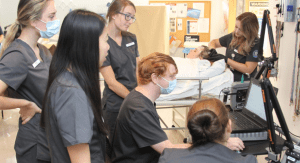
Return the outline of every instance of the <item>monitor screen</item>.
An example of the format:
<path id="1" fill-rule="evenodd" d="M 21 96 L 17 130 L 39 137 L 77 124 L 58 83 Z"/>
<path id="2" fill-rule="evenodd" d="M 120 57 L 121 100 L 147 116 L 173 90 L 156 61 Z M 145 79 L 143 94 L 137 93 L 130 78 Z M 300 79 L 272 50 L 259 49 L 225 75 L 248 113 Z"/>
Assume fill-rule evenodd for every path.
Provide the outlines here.
<path id="1" fill-rule="evenodd" d="M 258 81 L 255 79 L 251 79 L 251 80 L 248 91 L 248 96 L 247 96 L 245 108 L 246 108 L 250 111 L 261 117 L 262 119 L 266 120 L 266 118 L 264 106 L 262 94 L 262 90 L 260 85 Z"/>

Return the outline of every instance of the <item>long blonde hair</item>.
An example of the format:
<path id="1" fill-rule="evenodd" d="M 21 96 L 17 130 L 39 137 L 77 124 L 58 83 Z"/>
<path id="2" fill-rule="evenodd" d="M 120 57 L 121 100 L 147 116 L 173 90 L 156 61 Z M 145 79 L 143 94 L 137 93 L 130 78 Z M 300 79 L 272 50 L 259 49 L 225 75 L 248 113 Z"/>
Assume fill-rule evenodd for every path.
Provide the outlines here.
<path id="1" fill-rule="evenodd" d="M 42 14 L 43 9 L 46 7 L 46 2 L 49 0 L 20 0 L 18 5 L 17 18 L 15 22 L 9 27 L 6 35 L 3 42 L 0 54 L 1 58 L 4 52 L 10 45 L 15 39 L 19 37 L 22 31 L 22 29 L 30 25 L 30 22 L 36 20 L 40 19 Z"/>
<path id="2" fill-rule="evenodd" d="M 240 21 L 243 35 L 242 37 L 236 37 L 233 31 L 232 35 L 233 37 L 233 38 L 229 46 L 232 50 L 233 49 L 238 47 L 238 52 L 243 55 L 248 55 L 251 50 L 251 48 L 255 45 L 256 41 L 255 43 L 256 38 L 258 38 L 258 32 L 259 28 L 258 19 L 254 13 L 249 12 L 245 12 L 237 17 L 236 20 Z"/>

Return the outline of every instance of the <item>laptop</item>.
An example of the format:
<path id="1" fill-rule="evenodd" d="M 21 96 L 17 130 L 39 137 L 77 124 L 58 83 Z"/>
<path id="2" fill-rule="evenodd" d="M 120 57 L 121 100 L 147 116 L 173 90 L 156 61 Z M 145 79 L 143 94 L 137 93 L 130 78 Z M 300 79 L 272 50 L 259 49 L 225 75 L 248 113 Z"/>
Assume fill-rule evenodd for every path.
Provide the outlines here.
<path id="1" fill-rule="evenodd" d="M 251 79 L 247 93 L 244 107 L 240 110 L 232 110 L 229 112 L 230 118 L 232 121 L 232 132 L 231 137 L 238 137 L 242 140 L 244 141 L 248 141 L 267 140 L 268 138 L 267 128 L 267 124 L 264 106 L 262 94 L 262 90 L 259 81 L 253 78 L 254 79 Z"/>

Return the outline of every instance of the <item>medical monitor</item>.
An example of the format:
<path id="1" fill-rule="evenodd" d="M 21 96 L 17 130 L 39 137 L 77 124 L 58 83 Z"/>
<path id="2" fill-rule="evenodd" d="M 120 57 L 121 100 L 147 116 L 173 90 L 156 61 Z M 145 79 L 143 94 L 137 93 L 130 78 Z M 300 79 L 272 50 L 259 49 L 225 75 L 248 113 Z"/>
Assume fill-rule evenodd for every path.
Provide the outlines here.
<path id="1" fill-rule="evenodd" d="M 259 81 L 253 78 L 252 78 L 250 82 L 249 88 L 247 93 L 247 97 L 246 101 L 245 108 L 254 113 L 266 121 L 266 117 L 264 105 L 262 94 L 262 89 L 260 84 Z"/>

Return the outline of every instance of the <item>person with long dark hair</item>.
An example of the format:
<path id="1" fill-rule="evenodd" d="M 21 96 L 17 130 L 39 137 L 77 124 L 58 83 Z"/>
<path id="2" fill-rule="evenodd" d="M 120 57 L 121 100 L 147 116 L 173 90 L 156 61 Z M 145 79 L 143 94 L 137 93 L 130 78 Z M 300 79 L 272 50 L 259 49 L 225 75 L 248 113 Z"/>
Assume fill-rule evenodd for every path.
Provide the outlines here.
<path id="1" fill-rule="evenodd" d="M 192 146 L 187 149 L 174 149 L 166 148 L 163 152 L 159 160 L 159 163 L 193 163 L 197 162 L 210 163 L 257 163 L 257 159 L 253 155 L 248 155 L 244 157 L 228 148 L 227 145 L 232 130 L 231 126 L 231 122 L 228 111 L 223 103 L 217 99 L 213 98 L 209 99 L 200 100 L 193 104 L 188 114 L 187 118 L 188 122 L 187 126 L 191 135 L 192 139 Z"/>
<path id="2" fill-rule="evenodd" d="M 124 99 L 129 93 L 132 90 L 137 86 L 136 72 L 136 68 L 139 61 L 139 55 L 136 36 L 129 32 L 127 32 L 131 24 L 135 22 L 136 18 L 135 17 L 136 9 L 134 4 L 129 0 L 114 0 L 109 8 L 106 16 L 109 22 L 108 25 L 108 33 L 109 37 L 108 42 L 111 48 L 110 47 L 109 53 L 100 71 L 103 76 L 105 80 L 105 88 L 103 93 L 102 106 L 104 115 L 104 119 L 109 128 L 109 135 L 110 141 L 115 128 L 116 119 L 118 115 L 121 105 Z"/>
<path id="3" fill-rule="evenodd" d="M 2 29 L 0 24 L 0 51 L 1 49 L 1 44 L 3 40 L 4 36 L 3 30 Z"/>
<path id="4" fill-rule="evenodd" d="M 231 33 L 220 38 L 212 40 L 209 44 L 209 47 L 212 48 L 226 47 L 226 55 L 217 55 L 223 59 L 224 59 L 227 64 L 231 69 L 234 75 L 234 81 L 243 81 L 241 80 L 247 81 L 256 74 L 257 70 L 258 61 L 258 45 L 259 41 L 258 34 L 259 27 L 258 20 L 255 14 L 250 12 L 245 12 L 236 18 L 235 30 Z"/>
<path id="5" fill-rule="evenodd" d="M 0 110 L 20 108 L 19 128 L 15 144 L 16 158 L 18 163 L 31 163 L 50 162 L 50 157 L 49 150 L 47 146 L 45 131 L 41 128 L 39 124 L 43 99 L 46 88 L 50 63 L 52 57 L 50 51 L 44 46 L 38 43 L 38 38 L 49 38 L 58 33 L 60 26 L 60 22 L 56 17 L 56 8 L 53 0 L 20 0 L 18 5 L 17 18 L 14 23 L 10 26 L 1 47 L 0 58 Z M 18 95 L 18 99 L 14 96 L 6 97 L 8 91 Z"/>
<path id="6" fill-rule="evenodd" d="M 86 10 L 74 10 L 67 15 L 63 22 L 56 49 L 50 67 L 49 74 L 49 78 L 43 104 L 43 108 L 41 120 L 41 125 L 45 127 L 50 150 L 52 163 L 62 163 L 76 162 L 80 163 L 84 162 L 101 163 L 105 163 L 105 142 L 106 130 L 102 119 L 101 98 L 99 80 L 99 70 L 104 61 L 109 49 L 107 42 L 108 37 L 105 29 L 105 20 L 97 14 Z"/>

